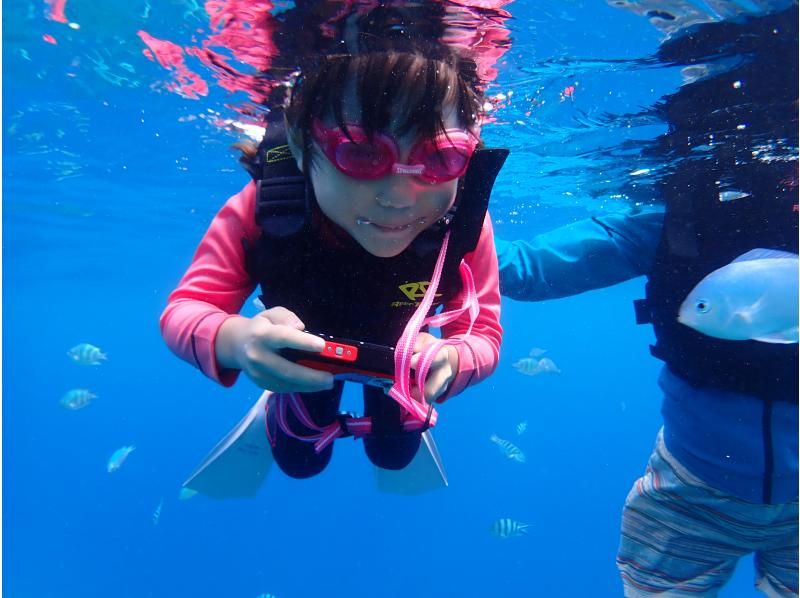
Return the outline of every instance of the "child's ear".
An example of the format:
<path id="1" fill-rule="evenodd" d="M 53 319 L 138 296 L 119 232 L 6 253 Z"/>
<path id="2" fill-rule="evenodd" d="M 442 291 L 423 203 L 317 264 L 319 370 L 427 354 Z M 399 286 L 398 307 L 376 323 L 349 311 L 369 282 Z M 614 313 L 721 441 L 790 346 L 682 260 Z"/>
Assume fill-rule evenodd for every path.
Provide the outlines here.
<path id="1" fill-rule="evenodd" d="M 303 156 L 302 145 L 294 132 L 285 121 L 285 129 L 287 133 L 287 142 L 290 150 L 296 162 L 298 169 L 303 173 Z"/>

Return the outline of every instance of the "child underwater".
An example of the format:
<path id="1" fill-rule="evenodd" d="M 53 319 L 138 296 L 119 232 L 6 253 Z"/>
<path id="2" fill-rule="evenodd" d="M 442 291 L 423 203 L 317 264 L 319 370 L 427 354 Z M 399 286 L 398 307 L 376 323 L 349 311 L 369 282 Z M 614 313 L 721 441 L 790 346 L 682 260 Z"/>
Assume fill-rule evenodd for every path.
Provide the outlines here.
<path id="1" fill-rule="evenodd" d="M 402 470 L 415 458 L 424 434 L 437 418 L 430 402 L 442 402 L 490 375 L 498 363 L 501 336 L 498 272 L 491 222 L 486 210 L 492 185 L 508 151 L 479 149 L 481 93 L 474 63 L 444 45 L 357 36 L 349 51 L 307 59 L 293 81 L 283 111 L 285 130 L 274 118 L 249 170 L 258 178 L 226 202 L 211 224 L 160 319 L 167 346 L 213 380 L 230 387 L 242 372 L 260 387 L 272 392 L 263 397 L 268 435 L 275 463 L 290 477 L 305 478 L 321 472 L 330 461 L 335 437 L 362 436 L 367 456 L 378 468 Z M 279 353 L 283 348 L 320 353 L 326 343 L 308 331 L 395 347 L 396 381 L 388 395 L 379 387 L 364 385 L 364 418 L 355 418 L 338 413 L 343 383 L 329 373 L 294 364 Z M 237 313 L 258 284 L 266 310 L 249 319 Z M 441 326 L 441 340 L 426 332 L 428 325 Z"/>

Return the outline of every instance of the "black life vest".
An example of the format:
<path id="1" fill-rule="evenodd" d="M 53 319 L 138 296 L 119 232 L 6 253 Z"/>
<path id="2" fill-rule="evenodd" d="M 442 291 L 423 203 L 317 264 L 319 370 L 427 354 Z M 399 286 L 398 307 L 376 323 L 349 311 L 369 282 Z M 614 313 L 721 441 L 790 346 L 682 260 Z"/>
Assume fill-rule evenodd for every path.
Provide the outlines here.
<path id="1" fill-rule="evenodd" d="M 661 186 L 666 208 L 663 234 L 646 287 L 646 299 L 636 302 L 638 323 L 653 323 L 657 343 L 651 347 L 651 353 L 668 364 L 671 369 L 696 387 L 710 387 L 753 395 L 768 400 L 798 401 L 798 344 L 773 344 L 755 341 L 727 341 L 706 336 L 678 322 L 677 315 L 682 302 L 698 282 L 711 272 L 729 263 L 749 250 L 758 247 L 798 253 L 797 162 L 777 164 L 753 159 L 743 162 L 734 155 L 727 159 L 683 160 Z M 720 193 L 719 181 L 730 180 L 732 172 L 745 196 L 724 201 Z"/>
<path id="2" fill-rule="evenodd" d="M 334 227 L 319 211 L 311 183 L 297 167 L 286 143 L 285 130 L 271 126 L 259 149 L 256 170 L 257 193 L 255 219 L 262 231 L 259 241 L 246 249 L 248 273 L 261 287 L 261 299 L 266 307 L 282 305 L 297 314 L 305 324 L 307 330 L 357 340 L 388 345 L 394 345 L 427 289 L 446 230 L 452 231 L 443 272 L 432 312 L 455 297 L 462 288 L 458 268 L 461 259 L 475 248 L 480 235 L 494 181 L 508 154 L 507 149 L 485 149 L 476 151 L 461 182 L 453 209 L 435 225 L 418 236 L 410 247 L 396 257 L 382 258 L 373 256 L 348 237 L 333 248 L 321 240 L 320 226 Z"/>
<path id="3" fill-rule="evenodd" d="M 658 107 L 670 129 L 656 141 L 657 156 L 673 171 L 661 181 L 659 191 L 665 203 L 664 231 L 646 287 L 646 300 L 638 303 L 637 320 L 653 323 L 657 341 L 650 351 L 690 384 L 743 393 L 767 400 L 798 401 L 798 345 L 714 339 L 677 322 L 679 308 L 690 291 L 703 277 L 756 247 L 798 253 L 797 71 L 797 5 L 779 13 L 701 25 L 665 43 L 659 51 L 660 61 L 684 65 L 709 64 L 706 75 L 682 86 Z"/>

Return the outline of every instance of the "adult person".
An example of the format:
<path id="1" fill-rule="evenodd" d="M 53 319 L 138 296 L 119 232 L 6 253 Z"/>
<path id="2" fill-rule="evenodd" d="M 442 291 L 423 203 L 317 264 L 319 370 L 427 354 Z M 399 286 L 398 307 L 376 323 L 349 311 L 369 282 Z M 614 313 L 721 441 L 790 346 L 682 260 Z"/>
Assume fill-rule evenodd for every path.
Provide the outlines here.
<path id="1" fill-rule="evenodd" d="M 537 301 L 575 294 L 643 275 L 647 276 L 646 299 L 636 302 L 638 322 L 653 324 L 657 340 L 651 354 L 665 362 L 658 383 L 663 393 L 663 423 L 644 475 L 635 482 L 624 504 L 618 562 L 626 596 L 716 596 L 742 556 L 755 553 L 756 587 L 768 596 L 798 596 L 798 344 L 794 343 L 714 339 L 678 322 L 679 309 L 691 290 L 706 276 L 756 248 L 798 253 L 797 97 L 797 5 L 782 12 L 735 22 L 707 24 L 661 46 L 660 59 L 695 66 L 702 61 L 712 62 L 704 75 L 665 99 L 659 108 L 669 124 L 669 131 L 658 139 L 654 152 L 668 167 L 657 189 L 664 210 L 592 218 L 525 241 L 497 241 L 502 295 L 518 300 Z"/>

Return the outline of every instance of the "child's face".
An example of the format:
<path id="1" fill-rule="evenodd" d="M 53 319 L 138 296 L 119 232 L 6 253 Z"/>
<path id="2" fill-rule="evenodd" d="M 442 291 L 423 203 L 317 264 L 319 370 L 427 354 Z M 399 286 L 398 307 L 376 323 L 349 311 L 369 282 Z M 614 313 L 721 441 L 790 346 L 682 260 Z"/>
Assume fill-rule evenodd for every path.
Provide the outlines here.
<path id="1" fill-rule="evenodd" d="M 390 174 L 378 179 L 362 180 L 345 175 L 333 165 L 317 146 L 316 159 L 312 168 L 311 179 L 320 209 L 331 220 L 342 228 L 368 252 L 378 257 L 393 257 L 404 251 L 420 233 L 438 221 L 452 206 L 456 196 L 458 179 L 437 183 L 430 183 L 413 176 L 402 174 Z M 395 137 L 399 150 L 399 163 L 407 163 L 410 150 L 418 140 L 412 133 L 403 137 Z M 446 129 L 461 129 L 455 110 L 450 110 L 443 120 Z M 359 124 L 360 111 L 354 115 L 345 111 L 345 122 Z M 337 128 L 332 118 L 322 121 L 326 127 Z"/>

